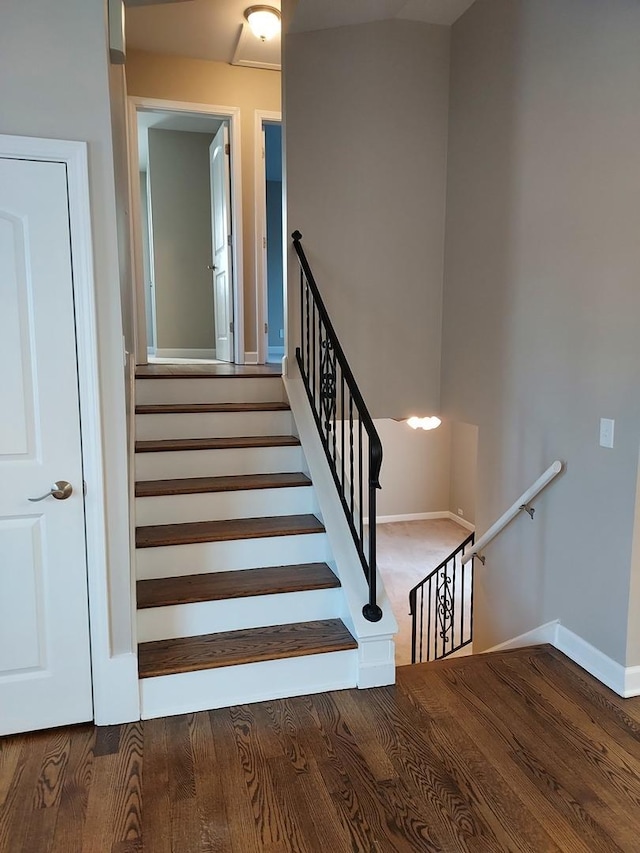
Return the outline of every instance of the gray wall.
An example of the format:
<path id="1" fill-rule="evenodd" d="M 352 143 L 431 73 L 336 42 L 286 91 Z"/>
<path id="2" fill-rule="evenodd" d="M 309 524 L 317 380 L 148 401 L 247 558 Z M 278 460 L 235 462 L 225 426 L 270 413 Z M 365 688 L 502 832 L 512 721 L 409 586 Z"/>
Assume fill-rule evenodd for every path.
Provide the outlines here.
<path id="1" fill-rule="evenodd" d="M 383 445 L 384 456 L 380 482 L 382 487 L 377 496 L 377 515 L 386 516 L 446 511 L 449 507 L 450 477 L 451 430 L 449 424 L 444 423 L 434 431 L 413 430 L 404 423 L 386 419 L 374 421 Z"/>
<path id="2" fill-rule="evenodd" d="M 453 28 L 442 383 L 444 413 L 452 419 L 479 424 L 477 526 L 482 532 L 556 457 L 567 461 L 567 472 L 536 502 L 535 523 L 522 515 L 486 550 L 487 566 L 478 570 L 474 648 L 480 650 L 555 618 L 619 663 L 640 664 L 640 648 L 627 649 L 627 625 L 640 418 L 638 386 L 640 294 L 640 144 L 640 5 L 634 0 L 478 0 Z M 601 416 L 616 419 L 615 449 L 599 448 L 598 431 Z"/>
<path id="3" fill-rule="evenodd" d="M 131 650 L 131 612 L 129 530 L 127 489 L 125 395 L 123 369 L 123 320 L 121 312 L 114 168 L 105 23 L 105 4 L 99 0 L 67 0 L 60 4 L 42 0 L 3 0 L 0 11 L 0 133 L 87 141 L 88 147 L 99 353 L 100 391 L 104 424 L 103 437 L 106 482 L 108 578 L 112 608 L 109 612 L 111 632 L 104 645 L 115 654 Z"/>
<path id="4" fill-rule="evenodd" d="M 459 516 L 458 509 L 462 510 L 462 518 L 475 525 L 477 481 L 477 457 L 478 429 L 474 425 L 455 422 L 451 424 L 451 442 L 449 511 Z"/>
<path id="5" fill-rule="evenodd" d="M 284 117 L 289 231 L 300 229 L 314 273 L 355 374 L 374 417 L 398 417 L 436 412 L 439 406 L 441 320 L 448 91 L 449 29 L 402 21 L 388 21 L 287 36 L 285 40 Z M 300 322 L 294 318 L 299 281 L 291 258 L 289 289 L 290 334 L 296 335 Z"/>
<path id="6" fill-rule="evenodd" d="M 149 176 L 154 261 L 157 349 L 215 349 L 212 273 L 206 268 L 212 263 L 209 146 L 214 136 L 209 134 L 149 128 Z"/>

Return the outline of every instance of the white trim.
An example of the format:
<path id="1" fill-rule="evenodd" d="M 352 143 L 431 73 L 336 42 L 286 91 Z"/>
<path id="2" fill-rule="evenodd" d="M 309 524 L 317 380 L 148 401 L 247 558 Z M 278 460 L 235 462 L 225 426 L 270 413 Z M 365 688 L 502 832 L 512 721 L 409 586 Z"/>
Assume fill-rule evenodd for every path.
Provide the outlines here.
<path id="1" fill-rule="evenodd" d="M 266 171 L 265 154 L 263 148 L 263 122 L 268 121 L 282 123 L 282 112 L 262 110 L 254 110 L 254 197 L 255 219 L 255 271 L 256 293 L 256 319 L 257 363 L 265 364 L 268 351 L 268 332 L 264 331 L 268 313 L 268 300 L 266 266 Z M 283 287 L 284 285 L 284 266 L 283 268 Z"/>
<path id="2" fill-rule="evenodd" d="M 435 511 L 433 512 L 428 512 L 404 514 L 381 516 L 377 515 L 377 523 L 381 524 L 427 520 L 448 519 L 455 522 L 464 528 L 470 531 L 474 531 L 476 526 L 449 511 Z M 368 525 L 369 519 L 365 516 L 363 523 Z"/>
<path id="3" fill-rule="evenodd" d="M 343 610 L 339 615 L 358 642 L 383 643 L 378 647 L 371 674 L 362 676 L 362 687 L 366 681 L 380 685 L 394 682 L 393 670 L 388 665 L 389 646 L 390 638 L 398 632 L 397 622 L 381 578 L 378 572 L 378 603 L 383 612 L 382 620 L 375 623 L 366 620 L 362 612 L 363 605 L 368 601 L 369 591 L 359 558 L 335 486 L 318 433 L 299 371 L 295 370 L 288 374 L 284 374 L 283 379 L 317 500 L 333 559 L 331 567 L 340 579 L 343 592 Z M 359 655 L 358 666 L 364 664 Z M 286 358 L 282 366 L 286 369 Z"/>
<path id="4" fill-rule="evenodd" d="M 449 519 L 453 521 L 467 530 L 471 532 L 475 532 L 475 525 L 467 520 L 454 513 L 450 511 L 447 514 Z"/>
<path id="5" fill-rule="evenodd" d="M 157 348 L 152 357 L 163 358 L 188 358 L 210 360 L 215 360 L 216 356 L 216 352 L 214 348 L 208 349 L 171 348 Z"/>
<path id="6" fill-rule="evenodd" d="M 70 232 L 71 241 L 82 446 L 83 474 L 86 482 L 85 511 L 92 675 L 94 699 L 94 718 L 98 725 L 139 719 L 137 657 L 130 653 L 113 655 L 111 648 L 109 580 L 107 556 L 106 510 L 98 352 L 92 231 L 91 224 L 87 143 L 83 142 L 0 135 L 0 156 L 43 161 L 63 162 L 67 168 Z"/>
<path id="7" fill-rule="evenodd" d="M 554 646 L 597 679 L 613 690 L 621 696 L 625 696 L 625 666 L 616 662 L 575 633 L 558 623 Z"/>
<path id="8" fill-rule="evenodd" d="M 554 620 L 486 650 L 488 652 L 498 652 L 530 645 L 551 644 L 592 676 L 622 697 L 627 698 L 640 695 L 640 666 L 625 667 L 608 656 L 575 633 L 561 624 L 559 620 Z"/>
<path id="9" fill-rule="evenodd" d="M 464 554 L 461 559 L 462 566 L 474 557 L 480 555 L 485 546 L 491 542 L 518 514 L 527 508 L 531 500 L 535 497 L 556 477 L 563 471 L 565 466 L 560 460 L 556 460 L 511 506 L 476 542 L 473 548 Z"/>
<path id="10" fill-rule="evenodd" d="M 625 671 L 624 697 L 627 698 L 640 696 L 640 666 L 635 666 L 633 667 L 627 667 Z"/>
<path id="11" fill-rule="evenodd" d="M 356 649 L 251 663 L 141 679 L 140 686 L 143 719 L 147 719 L 283 698 L 356 687 L 358 653 Z"/>
<path id="12" fill-rule="evenodd" d="M 244 357 L 244 364 L 256 364 L 260 363 L 258 359 L 258 352 L 245 352 Z"/>
<path id="13" fill-rule="evenodd" d="M 138 156 L 137 111 L 148 109 L 193 114 L 217 116 L 229 120 L 231 155 L 231 215 L 233 239 L 233 283 L 234 363 L 244 363 L 244 296 L 242 283 L 244 279 L 243 263 L 242 196 L 241 115 L 240 107 L 226 106 L 128 96 L 128 132 L 130 185 L 133 185 L 132 176 L 138 173 Z M 131 213 L 130 224 L 133 253 L 133 275 L 137 306 L 144 306 L 144 280 L 142 254 L 142 242 L 140 230 L 141 214 L 138 193 L 131 191 Z M 138 310 L 135 317 L 136 335 L 136 359 L 138 364 L 147 363 L 147 343 L 144 311 Z"/>

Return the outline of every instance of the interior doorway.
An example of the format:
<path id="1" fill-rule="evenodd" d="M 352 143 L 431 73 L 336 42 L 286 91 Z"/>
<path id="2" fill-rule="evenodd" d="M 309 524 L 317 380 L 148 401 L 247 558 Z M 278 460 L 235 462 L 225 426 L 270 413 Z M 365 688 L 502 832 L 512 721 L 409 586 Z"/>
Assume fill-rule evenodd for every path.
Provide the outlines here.
<path id="1" fill-rule="evenodd" d="M 256 234 L 259 242 L 256 261 L 258 304 L 259 315 L 261 319 L 259 336 L 258 361 L 264 363 L 279 363 L 285 354 L 286 327 L 285 322 L 284 230 L 283 225 L 284 196 L 283 187 L 282 127 L 280 113 L 256 112 L 257 151 L 259 155 L 256 164 Z"/>
<path id="2" fill-rule="evenodd" d="M 241 282 L 241 256 L 239 162 L 235 126 L 238 111 L 232 108 L 202 108 L 192 105 L 130 99 L 130 143 L 132 228 L 136 281 L 136 358 L 138 365 L 153 361 L 217 361 L 242 362 L 244 353 Z"/>

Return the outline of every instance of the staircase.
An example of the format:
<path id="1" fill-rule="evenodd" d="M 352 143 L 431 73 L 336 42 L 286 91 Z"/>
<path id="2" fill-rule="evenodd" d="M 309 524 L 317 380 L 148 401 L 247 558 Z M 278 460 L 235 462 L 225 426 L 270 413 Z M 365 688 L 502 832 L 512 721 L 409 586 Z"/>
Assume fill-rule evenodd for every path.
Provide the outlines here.
<path id="1" fill-rule="evenodd" d="M 137 624 L 142 718 L 149 718 L 354 686 L 357 679 L 357 644 L 339 617 L 345 610 L 340 582 L 330 567 L 333 560 L 280 374 L 261 367 L 155 365 L 139 369 L 136 378 L 136 503 Z"/>

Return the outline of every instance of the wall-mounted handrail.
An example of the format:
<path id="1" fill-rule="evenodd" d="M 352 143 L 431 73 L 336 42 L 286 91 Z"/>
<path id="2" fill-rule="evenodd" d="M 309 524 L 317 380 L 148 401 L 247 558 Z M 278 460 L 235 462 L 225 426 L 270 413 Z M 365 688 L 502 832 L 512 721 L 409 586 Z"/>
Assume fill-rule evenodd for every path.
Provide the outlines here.
<path id="1" fill-rule="evenodd" d="M 377 602 L 376 534 L 376 493 L 380 486 L 379 479 L 383 454 L 381 441 L 338 338 L 319 290 L 302 246 L 300 231 L 294 231 L 292 237 L 300 268 L 300 345 L 296 349 L 296 358 L 318 432 L 345 515 L 369 587 L 369 597 L 362 611 L 365 618 L 372 622 L 380 621 L 383 614 Z M 366 528 L 363 510 L 365 495 L 368 499 L 369 522 Z"/>
<path id="2" fill-rule="evenodd" d="M 523 511 L 527 511 L 532 515 L 533 511 L 529 506 L 530 501 L 534 499 L 564 468 L 562 461 L 556 460 L 535 482 L 531 487 L 524 492 L 502 516 L 480 537 L 471 550 L 462 556 L 462 564 L 466 563 L 474 557 L 478 557 L 486 546 L 490 542 L 503 530 L 516 515 Z"/>

